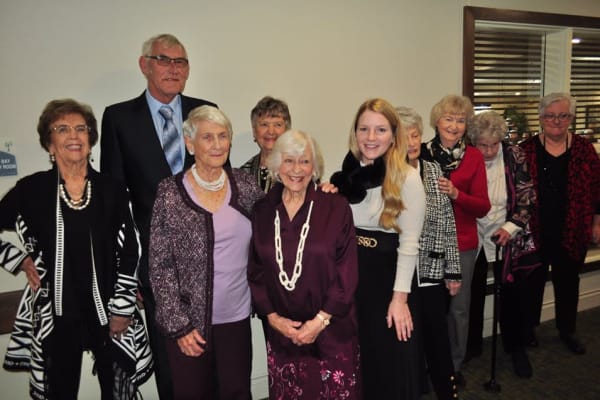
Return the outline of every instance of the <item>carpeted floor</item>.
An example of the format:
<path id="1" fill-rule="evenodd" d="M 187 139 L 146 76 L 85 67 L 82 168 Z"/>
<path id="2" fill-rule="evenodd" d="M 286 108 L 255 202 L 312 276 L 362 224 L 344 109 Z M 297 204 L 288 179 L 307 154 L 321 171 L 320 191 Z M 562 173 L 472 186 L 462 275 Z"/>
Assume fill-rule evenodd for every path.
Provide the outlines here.
<path id="1" fill-rule="evenodd" d="M 487 338 L 484 343 L 484 352 L 482 356 L 469 361 L 462 371 L 467 383 L 465 388 L 460 391 L 459 395 L 462 400 L 569 400 L 600 400 L 600 318 L 600 307 L 579 312 L 577 323 L 578 336 L 586 346 L 587 351 L 585 355 L 575 355 L 570 353 L 558 338 L 553 319 L 544 323 L 538 327 L 536 331 L 540 344 L 538 348 L 533 348 L 528 351 L 533 370 L 533 377 L 529 379 L 521 379 L 514 374 L 510 357 L 503 352 L 500 340 L 498 342 L 496 382 L 501 386 L 500 393 L 489 393 L 484 388 L 484 383 L 490 381 L 491 345 L 491 338 Z M 423 400 L 432 400 L 436 398 L 433 394 L 423 396 Z"/>

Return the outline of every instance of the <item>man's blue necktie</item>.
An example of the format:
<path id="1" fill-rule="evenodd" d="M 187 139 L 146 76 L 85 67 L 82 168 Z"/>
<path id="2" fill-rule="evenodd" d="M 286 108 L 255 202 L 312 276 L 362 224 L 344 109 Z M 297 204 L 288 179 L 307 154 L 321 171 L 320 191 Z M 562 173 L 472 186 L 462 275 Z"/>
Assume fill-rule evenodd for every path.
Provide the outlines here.
<path id="1" fill-rule="evenodd" d="M 179 140 L 179 135 L 173 119 L 173 115 L 174 113 L 171 107 L 167 106 L 163 106 L 158 110 L 165 120 L 164 127 L 163 125 L 162 140 L 163 150 L 170 167 L 173 174 L 175 174 L 181 171 L 183 167 L 183 162 L 181 154 L 181 150 Z"/>

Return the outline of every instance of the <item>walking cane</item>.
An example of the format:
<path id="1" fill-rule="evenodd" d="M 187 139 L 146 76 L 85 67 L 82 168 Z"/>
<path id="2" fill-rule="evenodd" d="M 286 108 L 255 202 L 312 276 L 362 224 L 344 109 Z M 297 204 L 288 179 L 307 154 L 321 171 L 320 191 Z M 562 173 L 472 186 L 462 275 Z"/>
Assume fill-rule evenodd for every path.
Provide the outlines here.
<path id="1" fill-rule="evenodd" d="M 496 380 L 496 368 L 497 338 L 498 322 L 500 303 L 501 280 L 502 260 L 500 260 L 501 247 L 497 242 L 499 236 L 492 236 L 492 242 L 496 243 L 495 260 L 492 264 L 494 277 L 493 288 L 493 315 L 492 338 L 491 370 L 491 376 L 489 381 L 484 384 L 485 390 L 489 392 L 498 393 L 501 391 L 501 386 Z"/>

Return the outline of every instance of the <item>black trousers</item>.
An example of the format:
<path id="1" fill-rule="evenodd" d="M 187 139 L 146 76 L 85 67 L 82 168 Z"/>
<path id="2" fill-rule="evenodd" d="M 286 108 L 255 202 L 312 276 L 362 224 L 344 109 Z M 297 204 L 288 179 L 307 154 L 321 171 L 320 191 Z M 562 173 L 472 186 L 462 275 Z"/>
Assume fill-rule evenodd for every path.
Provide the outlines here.
<path id="1" fill-rule="evenodd" d="M 553 283 L 555 302 L 555 321 L 557 329 L 561 335 L 570 335 L 575 333 L 578 301 L 579 297 L 579 274 L 583 266 L 584 258 L 578 260 L 571 258 L 563 248 L 555 248 L 551 249 L 543 249 L 541 253 L 543 265 L 532 274 L 533 306 L 533 321 L 538 325 L 540 321 L 544 290 L 548 275 L 549 266 L 552 266 L 551 278 Z"/>
<path id="2" fill-rule="evenodd" d="M 532 314 L 532 307 L 528 305 L 533 304 L 532 287 L 530 276 L 525 277 L 516 277 L 514 282 L 501 285 L 500 304 L 500 316 L 499 320 L 503 346 L 505 351 L 509 353 L 519 350 L 523 350 L 531 338 L 532 332 L 534 326 Z"/>
<path id="3" fill-rule="evenodd" d="M 500 311 L 499 320 L 504 350 L 509 353 L 514 351 L 523 349 L 531 337 L 535 318 L 539 318 L 539 312 L 543 295 L 543 284 L 540 298 L 539 289 L 535 280 L 541 266 L 529 275 L 514 274 L 515 282 L 509 283 L 501 283 L 500 300 Z M 489 267 L 485 252 L 481 249 L 476 260 L 474 276 L 472 285 L 470 311 L 469 337 L 467 347 L 470 352 L 476 354 L 482 351 L 483 335 L 484 311 L 486 293 L 487 279 Z M 537 278 L 545 281 L 545 277 Z"/>
<path id="4" fill-rule="evenodd" d="M 111 353 L 108 347 L 109 337 L 108 326 L 101 326 L 96 322 L 89 322 L 76 318 L 55 317 L 53 331 L 43 344 L 43 348 L 46 355 L 46 370 L 49 399 L 56 400 L 77 400 L 81 376 L 83 351 L 90 350 L 95 358 L 95 364 L 101 391 L 101 400 L 113 400 L 112 390 L 114 378 L 112 367 Z"/>
<path id="5" fill-rule="evenodd" d="M 448 334 L 447 315 L 449 295 L 444 283 L 436 285 L 419 287 L 416 289 L 418 293 L 417 299 L 420 317 L 423 347 L 430 379 L 438 400 L 455 399 L 456 388 L 451 380 L 454 375 L 454 370 Z"/>

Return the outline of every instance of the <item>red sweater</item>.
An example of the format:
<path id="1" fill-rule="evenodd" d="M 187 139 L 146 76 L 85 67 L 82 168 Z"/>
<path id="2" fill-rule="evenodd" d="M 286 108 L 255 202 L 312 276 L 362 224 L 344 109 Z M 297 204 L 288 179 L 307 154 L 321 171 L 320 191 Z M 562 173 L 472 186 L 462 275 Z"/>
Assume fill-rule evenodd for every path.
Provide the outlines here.
<path id="1" fill-rule="evenodd" d="M 484 216 L 489 212 L 491 205 L 488 197 L 487 180 L 484 160 L 480 151 L 471 146 L 466 146 L 466 152 L 457 169 L 451 172 L 450 179 L 459 192 L 457 199 L 452 202 L 456 221 L 456 227 L 459 251 L 466 251 L 478 248 L 478 237 L 476 219 Z"/>

